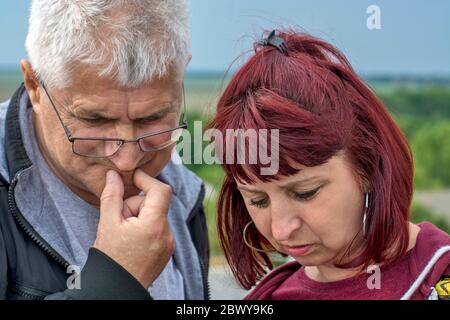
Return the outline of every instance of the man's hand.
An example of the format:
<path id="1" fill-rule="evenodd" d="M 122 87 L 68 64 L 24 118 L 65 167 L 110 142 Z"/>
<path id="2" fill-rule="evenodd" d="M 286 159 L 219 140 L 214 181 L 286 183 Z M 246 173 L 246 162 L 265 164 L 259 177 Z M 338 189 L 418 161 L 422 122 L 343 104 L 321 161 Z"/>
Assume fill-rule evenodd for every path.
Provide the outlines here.
<path id="1" fill-rule="evenodd" d="M 101 196 L 100 213 L 100 219 L 97 232 L 97 236 L 94 247 L 103 252 L 122 266 L 140 282 L 147 289 L 163 270 L 174 251 L 174 239 L 169 227 L 167 217 L 171 196 L 171 187 L 151 177 L 140 170 L 136 170 L 133 178 L 136 186 L 144 192 L 146 196 L 134 196 L 123 200 L 124 188 L 123 181 L 117 172 L 111 170 L 107 172 L 106 183 Z"/>

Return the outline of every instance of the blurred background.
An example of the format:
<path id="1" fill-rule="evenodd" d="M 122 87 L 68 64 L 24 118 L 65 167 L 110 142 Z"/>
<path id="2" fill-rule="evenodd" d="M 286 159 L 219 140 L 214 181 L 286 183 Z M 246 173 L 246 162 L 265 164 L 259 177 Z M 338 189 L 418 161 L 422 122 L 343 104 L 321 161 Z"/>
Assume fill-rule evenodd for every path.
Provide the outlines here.
<path id="1" fill-rule="evenodd" d="M 259 38 L 263 30 L 284 27 L 296 27 L 327 40 L 342 50 L 357 71 L 385 103 L 408 138 L 414 154 L 415 168 L 415 193 L 412 213 L 414 222 L 428 220 L 450 233 L 450 2 L 445 0 L 423 1 L 413 0 L 385 1 L 348 0 L 344 1 L 282 0 L 214 0 L 190 0 L 193 58 L 188 69 L 186 80 L 186 96 L 189 113 L 190 130 L 194 120 L 202 120 L 206 124 L 214 112 L 215 104 L 229 77 L 251 51 L 253 42 Z M 0 1 L 0 101 L 7 100 L 22 81 L 19 65 L 20 59 L 26 58 L 24 43 L 27 32 L 27 23 L 30 1 L 24 0 Z M 231 280 L 216 238 L 215 225 L 215 203 L 222 176 L 220 167 L 212 165 L 188 165 L 206 182 L 207 194 L 205 200 L 212 250 L 211 288 L 213 298 L 229 299 L 242 297 L 245 293 Z M 379 29 L 368 28 L 367 21 L 373 12 L 366 12 L 370 5 L 376 5 L 379 9 Z"/>

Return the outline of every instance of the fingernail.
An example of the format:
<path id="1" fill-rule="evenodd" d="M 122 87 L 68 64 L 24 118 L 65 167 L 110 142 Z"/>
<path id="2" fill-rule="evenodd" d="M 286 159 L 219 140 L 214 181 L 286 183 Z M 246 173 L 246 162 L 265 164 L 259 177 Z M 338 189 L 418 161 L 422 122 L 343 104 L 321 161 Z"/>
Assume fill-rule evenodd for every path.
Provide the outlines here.
<path id="1" fill-rule="evenodd" d="M 136 169 L 135 171 L 135 175 L 139 175 L 143 173 L 144 172 L 140 169 Z"/>
<path id="2" fill-rule="evenodd" d="M 109 184 L 113 183 L 114 179 L 114 174 L 113 170 L 109 170 L 106 175 L 106 183 Z"/>

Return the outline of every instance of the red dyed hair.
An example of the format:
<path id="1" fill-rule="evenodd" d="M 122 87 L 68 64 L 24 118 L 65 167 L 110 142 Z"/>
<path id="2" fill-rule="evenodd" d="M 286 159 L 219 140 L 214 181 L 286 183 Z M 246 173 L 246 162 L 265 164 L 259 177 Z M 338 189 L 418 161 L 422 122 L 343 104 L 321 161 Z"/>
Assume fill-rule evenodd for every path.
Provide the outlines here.
<path id="1" fill-rule="evenodd" d="M 354 172 L 368 187 L 371 193 L 367 218 L 367 237 L 365 250 L 359 260 L 366 266 L 372 263 L 390 263 L 405 253 L 409 241 L 408 225 L 412 193 L 413 168 L 411 151 L 405 137 L 392 118 L 383 104 L 355 72 L 343 54 L 329 43 L 307 34 L 290 30 L 277 33 L 284 40 L 288 49 L 287 56 L 270 46 L 255 45 L 255 52 L 233 76 L 218 103 L 216 116 L 210 125 L 225 134 L 225 129 L 279 129 L 279 172 L 274 176 L 260 175 L 261 164 L 224 164 L 225 178 L 218 200 L 218 237 L 227 259 L 235 276 L 244 288 L 251 288 L 272 266 L 269 255 L 251 249 L 245 245 L 243 238 L 243 227 L 251 220 L 235 181 L 253 182 L 255 178 L 265 181 L 298 173 L 293 163 L 309 166 L 321 165 L 342 150 L 350 161 Z M 248 240 L 253 246 L 266 249 L 271 247 L 267 240 L 251 225 L 246 235 Z M 223 139 L 224 151 L 227 141 Z"/>

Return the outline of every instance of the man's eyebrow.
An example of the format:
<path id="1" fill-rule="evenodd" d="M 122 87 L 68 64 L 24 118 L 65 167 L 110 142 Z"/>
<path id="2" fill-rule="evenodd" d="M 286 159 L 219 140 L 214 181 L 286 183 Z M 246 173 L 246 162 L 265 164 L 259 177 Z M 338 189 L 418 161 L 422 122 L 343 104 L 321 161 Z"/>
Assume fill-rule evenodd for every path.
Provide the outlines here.
<path id="1" fill-rule="evenodd" d="M 111 115 L 107 112 L 100 110 L 86 109 L 82 107 L 79 107 L 73 110 L 76 116 L 85 116 L 101 118 L 109 120 L 116 120 L 117 118 Z M 174 105 L 170 104 L 160 109 L 152 111 L 152 112 L 146 115 L 140 116 L 131 120 L 137 121 L 152 118 L 158 119 L 164 116 L 168 113 L 174 109 Z"/>
<path id="2" fill-rule="evenodd" d="M 83 109 L 85 108 L 79 107 L 75 109 L 74 110 L 74 114 L 77 116 L 83 116 L 108 119 L 112 120 L 116 119 L 115 118 L 106 112 L 99 110 Z"/>
<path id="3" fill-rule="evenodd" d="M 132 119 L 135 121 L 144 120 L 154 118 L 154 119 L 158 119 L 163 117 L 175 109 L 175 105 L 171 103 L 172 104 L 166 105 L 166 106 L 147 115 L 136 117 L 138 118 Z"/>

